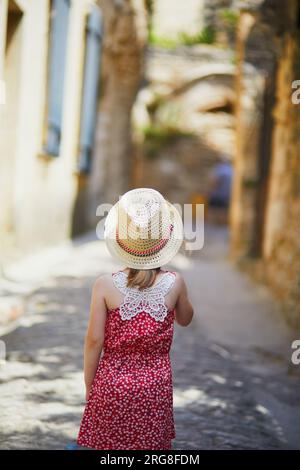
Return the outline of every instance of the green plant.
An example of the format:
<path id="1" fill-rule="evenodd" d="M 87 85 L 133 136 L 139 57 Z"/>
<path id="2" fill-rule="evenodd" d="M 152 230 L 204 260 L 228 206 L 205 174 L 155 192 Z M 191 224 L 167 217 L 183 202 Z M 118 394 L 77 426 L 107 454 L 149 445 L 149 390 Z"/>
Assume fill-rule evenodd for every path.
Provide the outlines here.
<path id="1" fill-rule="evenodd" d="M 194 134 L 191 132 L 184 131 L 176 127 L 168 126 L 164 127 L 160 126 L 150 126 L 140 129 L 144 137 L 145 153 L 148 157 L 152 158 L 158 155 L 159 151 L 168 145 L 175 143 L 179 140 L 185 138 L 189 138 L 194 137 Z"/>
<path id="2" fill-rule="evenodd" d="M 239 65 L 238 64 L 238 58 L 235 53 L 231 58 L 230 61 L 231 64 L 235 66 Z"/>
<path id="3" fill-rule="evenodd" d="M 185 32 L 181 32 L 175 38 L 169 37 L 158 36 L 151 30 L 149 34 L 149 44 L 158 46 L 164 48 L 169 49 L 173 49 L 181 45 L 191 46 L 197 44 L 213 44 L 215 41 L 215 31 L 210 27 L 204 27 L 199 33 L 191 35 Z"/>
<path id="4" fill-rule="evenodd" d="M 179 40 L 181 44 L 188 45 L 200 44 L 202 43 L 209 44 L 213 44 L 215 41 L 215 31 L 210 27 L 208 26 L 203 28 L 200 32 L 194 35 L 191 35 L 185 32 L 179 33 Z"/>
<path id="5" fill-rule="evenodd" d="M 149 34 L 149 44 L 152 45 L 167 49 L 173 49 L 177 47 L 178 43 L 177 39 L 173 38 L 165 37 L 156 35 L 152 30 L 151 30 Z"/>
<path id="6" fill-rule="evenodd" d="M 237 25 L 239 17 L 239 13 L 231 9 L 223 9 L 219 12 L 219 16 L 227 25 L 227 26 L 233 29 L 235 29 Z"/>
<path id="7" fill-rule="evenodd" d="M 216 39 L 216 37 L 215 30 L 212 28 L 208 26 L 203 28 L 199 35 L 199 42 L 210 44 L 214 43 Z"/>

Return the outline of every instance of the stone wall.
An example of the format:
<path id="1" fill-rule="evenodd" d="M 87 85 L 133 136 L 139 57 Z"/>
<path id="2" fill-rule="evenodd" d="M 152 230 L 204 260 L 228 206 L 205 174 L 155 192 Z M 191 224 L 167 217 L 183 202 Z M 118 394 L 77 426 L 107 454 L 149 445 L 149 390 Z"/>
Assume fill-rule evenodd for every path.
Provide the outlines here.
<path id="1" fill-rule="evenodd" d="M 208 195 L 211 173 L 219 155 L 225 153 L 232 157 L 235 146 L 235 120 L 233 113 L 235 102 L 235 78 L 236 68 L 232 61 L 232 51 L 212 46 L 199 45 L 170 52 L 160 51 L 156 48 L 148 52 L 146 71 L 147 85 L 140 90 L 134 109 L 133 120 L 136 131 L 137 153 L 137 161 L 134 182 L 136 186 L 151 186 L 163 192 L 166 197 L 175 202 L 186 203 L 195 197 Z"/>
<path id="2" fill-rule="evenodd" d="M 141 78 L 143 50 L 146 39 L 146 17 L 143 0 L 125 0 L 121 2 L 98 1 L 104 20 L 104 32 L 102 44 L 102 79 L 100 85 L 99 111 L 91 172 L 87 174 L 78 171 L 78 161 L 86 50 L 86 30 L 88 15 L 96 0 L 73 0 L 70 4 L 69 21 L 65 63 L 65 75 L 66 85 L 64 91 L 60 150 L 56 157 L 44 153 L 44 145 L 48 99 L 48 87 L 50 43 L 50 18 L 51 10 L 49 0 L 31 0 L 14 1 L 1 0 L 0 5 L 0 84 L 6 82 L 6 103 L 0 102 L 0 243 L 3 248 L 0 263 L 6 264 L 10 259 L 68 239 L 73 235 L 95 227 L 99 220 L 96 214 L 96 207 L 103 202 L 115 202 L 119 195 L 130 187 L 132 155 L 130 123 L 130 113 Z"/>
<path id="3" fill-rule="evenodd" d="M 176 38 L 180 33 L 197 34 L 203 28 L 203 22 L 202 9 L 204 0 L 185 0 L 184 2 L 180 1 L 174 2 L 174 0 L 154 0 L 152 25 L 153 33 L 159 37 Z"/>
<path id="4" fill-rule="evenodd" d="M 237 103 L 238 141 L 231 218 L 232 235 L 231 240 L 231 249 L 233 257 L 266 282 L 284 305 L 287 318 L 295 325 L 300 325 L 300 187 L 300 162 L 299 145 L 300 105 L 291 103 L 292 82 L 300 78 L 299 26 L 296 21 L 299 16 L 299 2 L 292 0 L 284 3 L 276 0 L 266 0 L 250 4 L 244 1 L 244 8 L 241 13 L 238 38 L 238 55 L 239 69 L 237 81 L 238 96 Z"/>
<path id="5" fill-rule="evenodd" d="M 293 81 L 300 78 L 300 43 L 298 30 L 295 36 L 287 34 L 285 39 L 283 56 L 279 63 L 278 71 L 277 102 L 275 110 L 275 121 L 274 142 L 270 180 L 270 188 L 266 219 L 264 255 L 267 265 L 267 278 L 269 283 L 280 298 L 285 301 L 285 310 L 288 320 L 300 326 L 300 132 L 300 104 L 293 104 L 291 100 L 291 85 Z"/>
<path id="6" fill-rule="evenodd" d="M 174 139 L 174 142 L 165 145 L 153 155 L 146 155 L 146 150 L 147 144 L 143 144 L 140 172 L 138 182 L 138 186 L 145 187 L 151 187 L 163 193 L 168 199 L 174 203 L 184 204 L 193 201 L 195 197 L 200 196 L 205 197 L 209 190 L 209 183 L 212 169 L 218 160 L 219 153 L 206 145 L 200 137 L 195 136 L 193 137 L 179 137 Z"/>
<path id="7" fill-rule="evenodd" d="M 218 12 L 219 14 L 220 9 L 227 8 L 231 8 L 233 4 L 233 0 L 204 0 L 203 11 L 203 17 L 204 23 L 206 26 L 210 26 L 217 29 L 219 21 L 219 17 Z"/>

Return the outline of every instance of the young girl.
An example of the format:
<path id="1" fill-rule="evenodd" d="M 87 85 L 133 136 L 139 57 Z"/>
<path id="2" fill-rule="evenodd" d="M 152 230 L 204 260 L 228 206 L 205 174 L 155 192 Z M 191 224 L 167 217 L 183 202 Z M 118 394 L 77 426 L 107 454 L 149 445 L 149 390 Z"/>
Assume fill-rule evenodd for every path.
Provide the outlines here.
<path id="1" fill-rule="evenodd" d="M 111 255 L 124 265 L 124 269 L 98 277 L 93 288 L 89 323 L 85 339 L 84 358 L 84 372 L 86 388 L 86 404 L 77 440 L 78 445 L 93 449 L 158 450 L 171 449 L 171 441 L 175 436 L 173 412 L 173 397 L 172 374 L 169 353 L 173 337 L 173 326 L 174 320 L 181 326 L 188 326 L 193 316 L 193 308 L 188 298 L 186 284 L 177 272 L 164 270 L 160 267 L 170 261 L 180 248 L 183 238 L 183 227 L 181 218 L 176 208 L 163 198 L 159 192 L 145 187 L 126 192 L 109 212 L 105 224 L 105 240 Z"/>

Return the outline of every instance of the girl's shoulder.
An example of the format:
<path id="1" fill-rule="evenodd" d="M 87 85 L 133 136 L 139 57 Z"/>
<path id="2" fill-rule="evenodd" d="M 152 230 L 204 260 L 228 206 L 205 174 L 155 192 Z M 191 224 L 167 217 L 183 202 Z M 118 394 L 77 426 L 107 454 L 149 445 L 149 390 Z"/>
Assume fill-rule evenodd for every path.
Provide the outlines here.
<path id="1" fill-rule="evenodd" d="M 179 294 L 182 289 L 184 288 L 185 284 L 184 278 L 180 272 L 173 270 L 163 270 L 167 273 L 171 273 L 175 275 L 175 279 L 172 288 L 172 290 L 177 292 Z"/>
<path id="2" fill-rule="evenodd" d="M 170 271 L 175 274 L 175 276 L 174 289 L 178 291 L 178 293 L 186 287 L 186 284 L 184 278 L 182 274 L 176 271 Z"/>
<path id="3" fill-rule="evenodd" d="M 107 293 L 111 293 L 111 292 L 115 291 L 116 285 L 116 279 L 121 279 L 117 276 L 124 274 L 124 270 L 120 269 L 115 271 L 107 273 L 104 273 L 98 276 L 95 281 L 95 285 L 97 285 L 99 289 L 100 288 Z M 123 282 L 123 277 L 122 280 Z"/>
<path id="4" fill-rule="evenodd" d="M 103 273 L 96 278 L 94 282 L 93 288 L 99 290 L 97 289 L 105 290 L 111 286 L 112 284 L 112 274 L 114 273 Z"/>

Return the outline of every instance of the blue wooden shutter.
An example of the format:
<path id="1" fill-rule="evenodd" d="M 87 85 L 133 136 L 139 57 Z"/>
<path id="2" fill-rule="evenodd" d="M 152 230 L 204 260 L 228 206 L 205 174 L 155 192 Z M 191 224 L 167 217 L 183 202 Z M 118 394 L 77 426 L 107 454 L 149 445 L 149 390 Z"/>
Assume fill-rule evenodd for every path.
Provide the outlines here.
<path id="1" fill-rule="evenodd" d="M 101 10 L 96 6 L 94 6 L 88 18 L 87 27 L 85 65 L 83 89 L 81 123 L 80 133 L 79 156 L 78 163 L 79 171 L 83 173 L 89 173 L 91 168 L 91 157 L 94 141 L 97 112 L 100 70 L 101 43 L 102 37 L 102 19 Z"/>
<path id="2" fill-rule="evenodd" d="M 45 152 L 58 157 L 60 144 L 63 108 L 64 90 L 64 83 L 66 63 L 66 55 L 70 4 L 70 0 L 52 0 L 51 17 L 50 46 L 49 69 L 48 84 L 49 82 L 48 95 L 48 105 L 47 128 L 45 147 Z"/>

